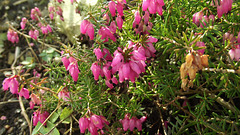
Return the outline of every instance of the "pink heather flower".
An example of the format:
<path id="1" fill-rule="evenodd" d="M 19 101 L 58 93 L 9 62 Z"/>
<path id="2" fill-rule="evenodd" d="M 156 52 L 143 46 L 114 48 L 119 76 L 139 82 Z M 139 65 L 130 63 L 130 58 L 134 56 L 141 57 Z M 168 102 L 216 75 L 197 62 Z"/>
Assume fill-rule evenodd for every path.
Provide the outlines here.
<path id="1" fill-rule="evenodd" d="M 116 25 L 115 21 L 112 21 L 109 27 L 109 28 L 112 33 L 116 33 L 117 26 Z"/>
<path id="2" fill-rule="evenodd" d="M 20 22 L 21 28 L 22 30 L 26 28 L 25 27 L 27 20 L 25 17 L 23 17 L 21 23 Z"/>
<path id="3" fill-rule="evenodd" d="M 240 43 L 240 31 L 239 31 L 237 39 L 237 42 Z"/>
<path id="4" fill-rule="evenodd" d="M 95 54 L 97 58 L 97 60 L 102 59 L 104 56 L 100 48 L 95 48 L 93 51 Z"/>
<path id="5" fill-rule="evenodd" d="M 98 130 L 96 126 L 91 122 L 90 121 L 88 129 L 91 134 L 92 135 L 98 135 L 97 129 Z"/>
<path id="6" fill-rule="evenodd" d="M 145 11 L 147 11 L 148 6 L 149 8 L 150 0 L 143 0 L 142 6 L 142 10 Z"/>
<path id="7" fill-rule="evenodd" d="M 38 122 L 42 123 L 46 120 L 49 115 L 50 114 L 46 111 L 42 113 L 38 110 L 34 112 L 33 115 L 33 125 L 36 126 Z M 46 121 L 45 123 L 42 125 L 46 125 Z"/>
<path id="8" fill-rule="evenodd" d="M 122 17 L 119 15 L 118 15 L 116 19 L 117 25 L 120 30 L 122 29 L 123 21 Z"/>
<path id="9" fill-rule="evenodd" d="M 235 59 L 237 61 L 239 61 L 240 57 L 240 49 L 238 45 L 237 48 L 234 48 L 229 51 L 229 54 L 232 60 Z"/>
<path id="10" fill-rule="evenodd" d="M 118 14 L 119 15 L 122 17 L 123 15 L 124 17 L 123 10 L 123 3 L 122 3 L 118 1 L 117 0 L 117 5 L 116 6 Z"/>
<path id="11" fill-rule="evenodd" d="M 69 70 L 69 74 L 70 73 L 72 77 L 75 82 L 79 79 L 78 78 L 80 72 L 78 68 L 78 65 L 77 60 L 76 60 L 72 57 L 70 57 L 69 60 L 70 63 L 67 70 Z"/>
<path id="12" fill-rule="evenodd" d="M 134 116 L 130 119 L 129 118 L 129 114 L 126 114 L 124 119 L 122 121 L 120 118 L 120 122 L 121 122 L 123 126 L 123 130 L 126 131 L 129 129 L 131 131 L 133 131 L 135 127 L 139 130 L 137 131 L 142 131 L 142 124 L 146 119 L 146 118 L 144 115 L 142 118 L 138 119 Z"/>
<path id="13" fill-rule="evenodd" d="M 66 71 L 70 63 L 69 59 L 65 56 L 65 57 L 62 58 L 63 66 L 64 64 Z"/>
<path id="14" fill-rule="evenodd" d="M 99 66 L 98 63 L 97 64 L 96 62 L 92 64 L 91 68 L 90 68 L 94 76 L 94 79 L 97 80 L 99 79 L 99 75 L 101 75 L 103 77 L 104 76 L 102 72 L 100 64 Z"/>
<path id="15" fill-rule="evenodd" d="M 106 12 L 103 16 L 103 20 L 106 20 L 106 24 L 108 24 L 110 20 L 110 18 L 108 14 Z"/>
<path id="16" fill-rule="evenodd" d="M 100 129 L 102 129 L 104 126 L 104 124 L 100 116 L 94 114 L 94 116 L 93 114 L 90 118 L 91 123 L 95 124 L 93 125 Z"/>
<path id="17" fill-rule="evenodd" d="M 46 26 L 41 26 L 42 33 L 45 34 L 51 33 L 52 31 L 51 27 L 48 25 Z"/>
<path id="18" fill-rule="evenodd" d="M 143 17 L 144 21 L 144 24 L 147 25 L 149 21 L 150 16 L 148 11 L 145 11 L 145 13 Z"/>
<path id="19" fill-rule="evenodd" d="M 156 12 L 156 5 L 157 5 L 155 0 L 150 0 L 150 2 L 148 8 L 150 14 L 155 14 Z"/>
<path id="20" fill-rule="evenodd" d="M 84 133 L 86 129 L 88 129 L 90 121 L 89 122 L 88 118 L 83 117 L 79 119 L 79 124 L 80 132 L 83 133 Z"/>
<path id="21" fill-rule="evenodd" d="M 112 16 L 113 18 L 116 14 L 116 5 L 114 1 L 110 1 L 109 4 L 109 9 Z"/>
<path id="22" fill-rule="evenodd" d="M 35 104 L 31 101 L 29 102 L 30 108 L 30 109 L 34 109 Z"/>
<path id="23" fill-rule="evenodd" d="M 135 15 L 134 13 L 135 18 L 133 22 L 133 28 L 137 27 L 136 26 L 137 24 L 138 26 L 141 20 L 141 17 L 139 11 L 135 11 Z"/>
<path id="24" fill-rule="evenodd" d="M 32 9 L 31 10 L 31 15 L 30 15 L 32 19 L 38 21 L 38 17 L 41 17 L 41 13 L 39 9 L 36 7 Z"/>
<path id="25" fill-rule="evenodd" d="M 32 93 L 30 96 L 31 100 L 34 104 L 40 105 L 42 102 L 36 94 Z"/>
<path id="26" fill-rule="evenodd" d="M 64 0 L 56 0 L 61 4 L 63 1 Z"/>
<path id="27" fill-rule="evenodd" d="M 16 76 L 12 76 L 14 77 L 6 78 L 5 78 L 2 84 L 3 85 L 3 89 L 4 91 L 8 90 L 9 87 L 11 93 L 14 94 L 18 94 L 19 84 L 16 78 Z"/>
<path id="28" fill-rule="evenodd" d="M 59 99 L 63 99 L 65 101 L 69 101 L 70 97 L 69 92 L 68 92 L 64 90 L 63 90 L 58 93 L 58 97 Z"/>
<path id="29" fill-rule="evenodd" d="M 13 43 L 18 43 L 19 42 L 19 38 L 17 32 L 13 31 L 14 30 L 9 29 L 7 35 L 8 40 L 12 42 Z"/>
<path id="30" fill-rule="evenodd" d="M 75 0 L 70 0 L 71 4 L 72 4 L 77 1 Z"/>
<path id="31" fill-rule="evenodd" d="M 29 93 L 28 89 L 24 88 L 22 88 L 19 93 L 19 96 L 22 96 L 26 98 L 24 99 L 29 99 Z"/>
<path id="32" fill-rule="evenodd" d="M 102 41 L 104 39 L 106 40 L 102 42 L 107 42 L 108 41 L 108 37 L 109 38 L 115 42 L 116 42 L 116 39 L 114 35 L 108 27 L 101 27 L 98 32 L 99 36 L 100 34 L 101 36 Z"/>
<path id="33" fill-rule="evenodd" d="M 198 42 L 197 41 L 196 46 L 201 47 L 206 47 L 205 43 L 203 42 Z M 203 55 L 205 50 L 206 49 L 200 49 L 197 51 L 201 54 L 199 55 Z"/>
<path id="34" fill-rule="evenodd" d="M 93 24 L 87 20 L 83 20 L 80 26 L 80 30 L 82 34 L 87 34 L 90 38 L 90 40 L 93 40 L 94 38 L 94 31 Z"/>
<path id="35" fill-rule="evenodd" d="M 218 18 L 221 18 L 223 14 L 225 14 L 229 12 L 230 10 L 231 12 L 233 0 L 221 0 L 220 3 L 220 4 L 219 6 L 218 1 L 215 5 L 217 4 L 217 10 Z"/>
<path id="36" fill-rule="evenodd" d="M 104 59 L 110 61 L 114 58 L 111 56 L 111 54 L 108 49 L 104 48 L 103 49 L 103 56 L 106 58 Z"/>
<path id="37" fill-rule="evenodd" d="M 30 30 L 29 32 L 29 36 L 34 39 L 37 40 L 37 39 L 39 35 L 39 31 L 37 30 L 32 31 L 34 30 Z"/>
<path id="38" fill-rule="evenodd" d="M 193 23 L 195 23 L 198 27 L 200 24 L 200 19 L 201 21 L 203 17 L 203 13 L 201 10 L 200 12 L 196 12 L 193 16 Z"/>

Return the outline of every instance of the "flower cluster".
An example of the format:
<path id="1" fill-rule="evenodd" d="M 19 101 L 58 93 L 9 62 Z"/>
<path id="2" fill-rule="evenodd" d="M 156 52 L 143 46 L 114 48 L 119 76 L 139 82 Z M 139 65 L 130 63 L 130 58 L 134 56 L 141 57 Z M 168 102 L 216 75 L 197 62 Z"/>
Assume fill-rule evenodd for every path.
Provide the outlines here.
<path id="1" fill-rule="evenodd" d="M 120 118 L 120 123 L 122 124 L 124 132 L 125 130 L 126 132 L 129 128 L 130 131 L 133 131 L 135 127 L 139 130 L 137 131 L 142 131 L 142 124 L 147 118 L 148 117 L 144 116 L 139 119 L 138 118 L 134 116 L 130 119 L 129 114 L 126 114 L 123 120 L 121 119 Z"/>
<path id="2" fill-rule="evenodd" d="M 35 94 L 33 92 L 30 96 L 31 100 L 29 103 L 30 105 L 30 109 L 33 109 L 36 103 L 36 105 L 41 105 L 42 103 L 41 99 Z"/>
<path id="3" fill-rule="evenodd" d="M 25 29 L 26 23 L 27 23 L 27 19 L 24 17 L 23 17 L 21 22 L 20 25 L 22 30 Z"/>
<path id="4" fill-rule="evenodd" d="M 50 25 L 46 25 L 48 26 L 41 26 L 41 29 L 43 34 L 47 34 L 52 32 L 52 29 Z"/>
<path id="5" fill-rule="evenodd" d="M 34 30 L 30 30 L 29 32 L 29 36 L 33 39 L 37 40 L 37 39 L 39 35 L 39 31 L 36 29 Z"/>
<path id="6" fill-rule="evenodd" d="M 93 25 L 90 21 L 86 20 L 83 20 L 80 26 L 80 30 L 82 34 L 87 34 L 89 36 L 90 40 L 93 40 L 94 38 L 94 30 Z"/>
<path id="7" fill-rule="evenodd" d="M 33 126 L 36 126 L 38 122 L 42 123 L 46 120 L 49 115 L 50 114 L 46 111 L 42 112 L 39 110 L 38 110 L 34 112 L 33 115 Z M 46 121 L 45 123 L 42 125 L 46 125 Z"/>
<path id="8" fill-rule="evenodd" d="M 63 99 L 65 101 L 69 101 L 70 97 L 70 92 L 68 92 L 66 87 L 58 93 L 58 97 L 59 99 Z"/>
<path id="9" fill-rule="evenodd" d="M 212 6 L 217 6 L 217 10 L 218 18 L 221 18 L 223 14 L 227 14 L 230 10 L 231 12 L 233 0 L 218 0 L 214 0 L 213 2 L 212 0 Z M 220 5 L 219 2 L 219 1 L 220 1 Z"/>
<path id="10" fill-rule="evenodd" d="M 163 0 L 143 0 L 142 6 L 142 10 L 145 11 L 147 11 L 148 10 L 150 14 L 156 14 L 156 12 L 160 15 L 162 15 L 162 7 L 165 5 Z"/>
<path id="11" fill-rule="evenodd" d="M 208 15 L 210 16 L 204 15 L 203 10 L 202 11 L 196 12 L 193 16 L 193 23 L 197 24 L 196 25 L 201 27 L 202 28 L 206 26 L 206 22 L 210 23 L 209 22 L 211 19 L 212 21 L 212 25 L 215 19 L 215 16 L 213 15 Z"/>
<path id="12" fill-rule="evenodd" d="M 27 100 L 29 97 L 29 93 L 28 89 L 27 89 L 23 87 L 21 89 L 19 93 L 18 89 L 19 91 L 19 82 L 17 80 L 18 75 L 17 77 L 16 75 L 8 78 L 5 78 L 2 84 L 3 86 L 3 90 L 5 90 L 5 91 L 9 89 L 11 90 L 9 91 L 13 94 L 19 94 L 17 95 L 22 96 L 26 98 Z"/>
<path id="13" fill-rule="evenodd" d="M 65 56 L 62 58 L 62 61 L 66 69 L 66 71 L 67 69 L 75 82 L 79 79 L 78 78 L 80 72 L 78 66 L 77 60 L 72 57 L 68 58 Z"/>
<path id="14" fill-rule="evenodd" d="M 39 9 L 40 8 L 34 7 L 36 8 L 31 9 L 31 15 L 30 15 L 32 19 L 33 20 L 34 20 L 38 21 L 38 17 L 41 17 L 41 13 Z"/>
<path id="15" fill-rule="evenodd" d="M 7 35 L 8 40 L 12 42 L 13 43 L 18 43 L 19 42 L 19 38 L 17 32 L 16 32 L 11 29 L 9 29 Z"/>
<path id="16" fill-rule="evenodd" d="M 102 130 L 106 123 L 106 125 L 109 125 L 109 123 L 104 116 L 92 114 L 90 118 L 83 117 L 79 119 L 79 124 L 80 132 L 83 133 L 84 133 L 87 128 L 91 134 L 92 135 L 98 135 L 98 131 L 99 129 Z"/>
<path id="17" fill-rule="evenodd" d="M 224 34 L 223 37 L 223 41 L 225 44 L 225 41 L 229 41 L 231 45 L 232 43 L 232 46 L 233 44 L 232 49 L 229 50 L 229 54 L 231 59 L 233 60 L 233 59 L 237 61 L 239 61 L 240 57 L 240 33 L 239 31 L 238 36 L 237 40 L 236 37 L 232 34 L 231 34 L 228 32 Z M 238 43 L 238 45 L 233 45 L 234 43 Z"/>

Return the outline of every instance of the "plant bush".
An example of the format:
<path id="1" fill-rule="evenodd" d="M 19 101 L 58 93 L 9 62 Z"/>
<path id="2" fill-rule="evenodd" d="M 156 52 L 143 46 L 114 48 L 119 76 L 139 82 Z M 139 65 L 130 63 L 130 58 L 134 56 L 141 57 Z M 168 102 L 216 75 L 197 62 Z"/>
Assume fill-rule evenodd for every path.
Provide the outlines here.
<path id="1" fill-rule="evenodd" d="M 165 1 L 161 0 L 125 1 L 127 0 L 107 1 L 99 0 L 96 6 L 85 4 L 80 1 L 71 0 L 71 4 L 75 4 L 76 12 L 82 19 L 78 28 L 79 34 L 69 36 L 71 29 L 60 28 L 59 24 L 67 20 L 63 15 L 64 11 L 61 7 L 67 0 L 54 0 L 49 7 L 49 14 L 45 17 L 37 7 L 33 8 L 29 17 L 23 18 L 19 26 L 14 28 L 9 22 L 8 40 L 18 47 L 19 43 L 26 44 L 27 50 L 31 55 L 23 61 L 19 61 L 20 55 L 15 59 L 19 62 L 14 63 L 12 76 L 7 77 L 2 83 L 4 91 L 10 89 L 11 93 L 19 95 L 19 100 L 22 100 L 21 96 L 29 100 L 30 108 L 34 110 L 32 118 L 25 117 L 28 122 L 31 134 L 60 134 L 57 127 L 61 124 L 68 125 L 65 133 L 106 134 L 239 134 L 239 112 L 240 90 L 239 81 L 240 35 L 239 2 L 231 0 L 217 0 L 213 1 L 205 0 L 179 0 Z M 19 64 L 20 69 L 15 67 Z"/>

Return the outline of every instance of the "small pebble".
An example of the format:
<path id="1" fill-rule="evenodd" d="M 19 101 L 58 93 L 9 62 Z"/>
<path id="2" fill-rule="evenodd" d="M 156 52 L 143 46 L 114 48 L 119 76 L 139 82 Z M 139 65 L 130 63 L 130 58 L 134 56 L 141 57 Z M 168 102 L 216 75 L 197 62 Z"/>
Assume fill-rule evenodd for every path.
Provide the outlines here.
<path id="1" fill-rule="evenodd" d="M 7 132 L 8 133 L 12 133 L 14 129 L 13 127 L 10 127 Z"/>
<path id="2" fill-rule="evenodd" d="M 21 109 L 17 109 L 16 108 L 15 113 L 20 113 L 21 111 Z"/>
<path id="3" fill-rule="evenodd" d="M 5 125 L 4 127 L 5 129 L 9 129 L 10 127 L 10 125 Z"/>

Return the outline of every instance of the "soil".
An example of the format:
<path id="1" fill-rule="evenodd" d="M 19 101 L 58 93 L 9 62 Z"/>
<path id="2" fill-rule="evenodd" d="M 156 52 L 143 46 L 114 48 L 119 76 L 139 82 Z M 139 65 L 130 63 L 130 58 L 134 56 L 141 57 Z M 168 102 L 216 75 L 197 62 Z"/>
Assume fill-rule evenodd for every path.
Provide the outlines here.
<path id="1" fill-rule="evenodd" d="M 28 125 L 22 114 L 17 96 L 12 94 L 8 91 L 3 91 L 2 86 L 1 84 L 0 89 L 0 135 L 29 135 L 29 130 Z M 7 33 L 8 29 L 8 27 L 7 22 L 11 22 L 14 27 L 18 27 L 22 17 L 29 17 L 31 9 L 35 7 L 36 6 L 46 10 L 47 0 L 1 0 L 0 3 L 0 32 L 1 36 Z M 9 64 L 10 55 L 14 55 L 15 49 L 15 45 L 14 47 L 9 41 L 5 40 L 3 42 L 3 47 L 4 51 L 1 53 L 0 62 L 0 82 L 2 85 L 2 82 L 5 78 L 4 72 L 8 71 L 11 66 L 11 64 Z M 27 113 L 30 119 L 33 112 L 34 111 L 29 108 L 29 101 L 25 99 L 24 98 L 23 102 Z M 21 43 L 18 43 L 16 46 L 18 46 L 22 47 Z M 20 48 L 23 49 L 25 48 Z"/>

